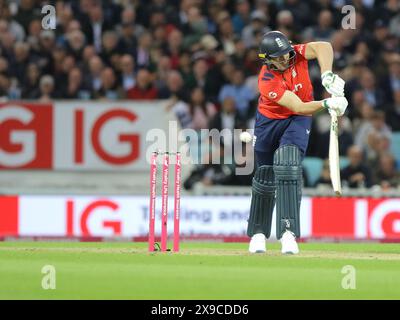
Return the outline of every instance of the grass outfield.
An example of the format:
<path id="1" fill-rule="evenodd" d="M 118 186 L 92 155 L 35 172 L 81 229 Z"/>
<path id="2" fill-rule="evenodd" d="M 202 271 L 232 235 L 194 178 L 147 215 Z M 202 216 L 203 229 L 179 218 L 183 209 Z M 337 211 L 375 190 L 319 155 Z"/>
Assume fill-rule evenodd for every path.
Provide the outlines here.
<path id="1" fill-rule="evenodd" d="M 0 246 L 0 299 L 200 299 L 400 299 L 400 244 L 374 244 L 368 243 L 338 244 L 314 243 L 300 244 L 301 253 L 296 256 L 281 256 L 278 244 L 268 244 L 268 254 L 260 255 L 248 255 L 246 243 L 181 243 L 181 253 L 147 253 L 145 243 L 103 243 L 39 242 L 2 242 Z M 56 290 L 44 290 L 41 286 L 43 274 L 41 272 L 43 265 L 53 265 L 56 269 Z M 344 275 L 341 271 L 345 265 L 353 265 L 356 270 L 356 290 L 344 290 L 341 285 Z"/>

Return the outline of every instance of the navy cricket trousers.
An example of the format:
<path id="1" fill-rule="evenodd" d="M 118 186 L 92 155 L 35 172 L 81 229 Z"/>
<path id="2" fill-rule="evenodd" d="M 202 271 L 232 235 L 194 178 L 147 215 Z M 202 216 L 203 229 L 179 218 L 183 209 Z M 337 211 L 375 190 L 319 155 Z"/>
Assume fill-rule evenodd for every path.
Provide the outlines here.
<path id="1" fill-rule="evenodd" d="M 254 139 L 254 147 L 257 167 L 264 165 L 273 165 L 273 161 L 274 153 L 279 146 L 286 145 L 296 145 L 300 150 L 303 160 L 307 149 L 311 127 L 312 117 L 308 116 L 294 115 L 286 119 L 271 119 L 263 115 L 257 111 L 255 120 Z"/>

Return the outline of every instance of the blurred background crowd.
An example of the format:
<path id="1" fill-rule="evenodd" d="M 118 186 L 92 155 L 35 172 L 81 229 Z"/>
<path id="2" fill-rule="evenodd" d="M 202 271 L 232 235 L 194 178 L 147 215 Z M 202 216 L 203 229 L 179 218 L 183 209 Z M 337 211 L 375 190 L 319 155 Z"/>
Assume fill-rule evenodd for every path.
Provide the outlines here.
<path id="1" fill-rule="evenodd" d="M 0 2 L 0 96 L 3 100 L 24 99 L 46 102 L 55 99 L 147 100 L 166 99 L 167 108 L 176 114 L 182 128 L 203 129 L 239 129 L 252 128 L 258 98 L 257 79 L 260 63 L 258 56 L 258 44 L 264 33 L 270 30 L 281 30 L 295 43 L 315 41 L 329 41 L 333 46 L 335 58 L 334 69 L 346 82 L 345 92 L 349 102 L 348 112 L 340 121 L 340 152 L 344 164 L 342 172 L 343 183 L 351 188 L 379 186 L 385 190 L 400 187 L 400 33 L 400 1 L 394 0 L 336 0 L 180 0 L 68 0 L 62 1 L 17 0 Z M 305 170 L 305 186 L 310 187 L 330 183 L 327 163 L 330 119 L 326 112 L 315 116 L 307 156 L 321 162 L 321 176 L 311 180 L 307 175 L 315 169 Z M 194 182 L 201 181 L 206 184 L 251 184 L 251 177 L 236 177 L 232 168 L 226 168 L 222 165 L 204 165 L 196 167 L 184 186 L 189 190 Z M 43 30 L 41 8 L 47 3 L 56 6 L 56 30 Z M 316 100 L 327 97 L 321 86 L 318 64 L 313 61 L 309 65 Z M 354 5 L 356 15 L 356 29 L 342 29 L 342 21 L 348 12 L 342 14 L 341 9 L 346 4 Z"/>

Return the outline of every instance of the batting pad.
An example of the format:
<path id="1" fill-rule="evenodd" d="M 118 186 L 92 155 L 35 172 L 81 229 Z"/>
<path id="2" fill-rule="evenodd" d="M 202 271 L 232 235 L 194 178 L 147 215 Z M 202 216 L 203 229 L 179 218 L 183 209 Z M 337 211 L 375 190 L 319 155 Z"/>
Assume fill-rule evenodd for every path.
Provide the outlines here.
<path id="1" fill-rule="evenodd" d="M 276 194 L 276 199 L 277 205 L 276 212 L 277 216 L 276 223 L 277 232 L 276 235 L 279 240 L 283 233 L 288 230 L 294 233 L 296 237 L 300 237 L 300 207 L 301 199 L 302 177 L 301 156 L 299 148 L 293 145 L 284 145 L 277 149 L 274 155 L 274 164 L 273 169 L 275 174 Z"/>
<path id="2" fill-rule="evenodd" d="M 259 167 L 255 173 L 252 182 L 252 194 L 250 212 L 248 223 L 247 234 L 250 237 L 258 233 L 263 233 L 268 239 L 271 232 L 272 215 L 275 204 L 275 183 L 273 167 L 265 165 Z"/>

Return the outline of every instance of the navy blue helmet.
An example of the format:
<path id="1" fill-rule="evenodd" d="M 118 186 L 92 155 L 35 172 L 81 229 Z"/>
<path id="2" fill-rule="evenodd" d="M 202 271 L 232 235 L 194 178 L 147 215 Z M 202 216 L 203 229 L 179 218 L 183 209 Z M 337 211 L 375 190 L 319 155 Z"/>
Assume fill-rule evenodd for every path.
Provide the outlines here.
<path id="1" fill-rule="evenodd" d="M 278 69 L 273 63 L 272 58 L 277 58 L 286 54 L 289 53 L 289 61 L 288 65 L 286 69 L 290 67 L 294 64 L 296 54 L 290 42 L 286 36 L 282 33 L 278 31 L 272 31 L 265 33 L 259 47 L 259 58 L 261 58 L 264 64 L 268 65 L 268 68 L 272 70 L 283 71 Z"/>

